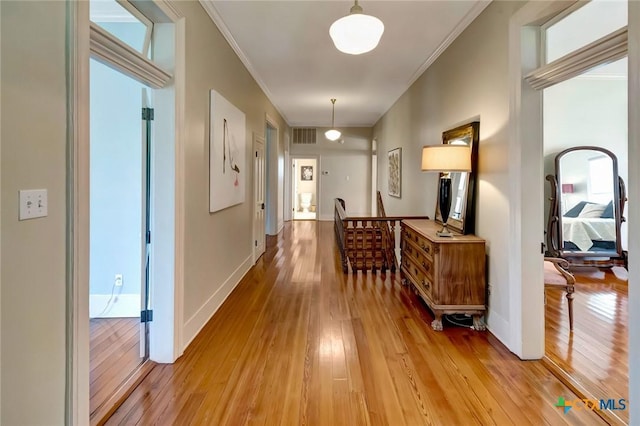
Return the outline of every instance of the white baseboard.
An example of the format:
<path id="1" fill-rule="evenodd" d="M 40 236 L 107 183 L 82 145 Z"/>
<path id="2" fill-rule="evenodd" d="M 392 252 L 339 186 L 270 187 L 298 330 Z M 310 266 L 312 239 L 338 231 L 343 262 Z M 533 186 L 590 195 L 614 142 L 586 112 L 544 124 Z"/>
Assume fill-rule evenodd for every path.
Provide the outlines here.
<path id="1" fill-rule="evenodd" d="M 184 344 L 183 351 L 187 347 L 211 318 L 249 270 L 252 266 L 252 255 L 240 264 L 240 265 L 227 279 L 223 284 L 200 308 L 193 316 L 186 321 L 183 330 L 183 340 Z"/>
<path id="2" fill-rule="evenodd" d="M 140 317 L 141 307 L 140 294 L 114 294 L 112 299 L 110 294 L 90 294 L 89 314 L 90 318 L 111 318 Z"/>
<path id="3" fill-rule="evenodd" d="M 511 343 L 506 337 L 510 335 L 509 324 L 506 320 L 494 311 L 490 309 L 485 317 L 485 321 L 487 322 L 487 329 L 511 351 L 513 352 L 513 348 L 511 347 Z"/>

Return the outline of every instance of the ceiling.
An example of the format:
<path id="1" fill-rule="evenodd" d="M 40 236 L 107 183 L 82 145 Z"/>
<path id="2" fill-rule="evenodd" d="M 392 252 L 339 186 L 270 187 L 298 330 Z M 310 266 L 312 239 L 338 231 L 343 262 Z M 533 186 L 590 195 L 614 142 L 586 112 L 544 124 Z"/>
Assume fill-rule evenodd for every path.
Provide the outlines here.
<path id="1" fill-rule="evenodd" d="M 331 98 L 336 98 L 335 123 L 337 127 L 369 127 L 374 125 L 378 120 L 470 22 L 488 5 L 488 1 L 465 0 L 447 1 L 360 1 L 365 14 L 376 16 L 384 22 L 385 30 L 379 45 L 371 52 L 356 56 L 344 54 L 335 49 L 329 35 L 329 27 L 337 19 L 348 14 L 353 3 L 346 1 L 227 1 L 199 0 L 261 87 L 290 126 L 323 127 L 331 124 Z"/>

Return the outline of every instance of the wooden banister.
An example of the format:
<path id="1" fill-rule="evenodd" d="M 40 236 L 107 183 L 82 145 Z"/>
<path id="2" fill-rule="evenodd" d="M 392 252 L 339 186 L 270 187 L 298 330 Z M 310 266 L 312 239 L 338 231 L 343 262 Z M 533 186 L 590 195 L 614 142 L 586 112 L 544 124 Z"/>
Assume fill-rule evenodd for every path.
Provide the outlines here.
<path id="1" fill-rule="evenodd" d="M 395 271 L 398 265 L 395 254 L 395 231 L 397 227 L 396 223 L 404 219 L 412 218 L 429 219 L 425 216 L 413 217 L 402 216 L 384 217 L 379 216 L 365 217 L 348 217 L 346 212 L 344 199 L 335 198 L 334 227 L 341 257 L 343 272 L 348 272 L 348 265 L 354 271 L 361 270 L 384 271 L 388 269 Z"/>

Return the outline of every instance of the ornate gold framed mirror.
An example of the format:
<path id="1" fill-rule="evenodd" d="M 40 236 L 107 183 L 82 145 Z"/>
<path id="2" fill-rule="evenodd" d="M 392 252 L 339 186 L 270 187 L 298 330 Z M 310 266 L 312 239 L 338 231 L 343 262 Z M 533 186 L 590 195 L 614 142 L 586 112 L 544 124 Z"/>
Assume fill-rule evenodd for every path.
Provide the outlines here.
<path id="1" fill-rule="evenodd" d="M 454 172 L 450 173 L 452 181 L 452 200 L 450 214 L 447 223 L 448 227 L 463 234 L 470 234 L 475 232 L 475 198 L 477 173 L 478 155 L 479 131 L 479 121 L 474 121 L 443 132 L 442 137 L 443 144 L 468 145 L 471 149 L 471 172 Z M 440 213 L 439 202 L 437 200 L 435 218 L 436 222 L 442 223 L 442 217 Z"/>

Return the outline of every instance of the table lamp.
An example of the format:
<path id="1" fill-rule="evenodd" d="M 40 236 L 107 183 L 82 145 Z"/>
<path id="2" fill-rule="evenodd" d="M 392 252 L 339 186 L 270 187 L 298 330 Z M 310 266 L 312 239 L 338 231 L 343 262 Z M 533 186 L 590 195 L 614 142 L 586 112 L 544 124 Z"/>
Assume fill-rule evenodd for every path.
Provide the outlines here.
<path id="1" fill-rule="evenodd" d="M 458 145 L 443 144 L 441 145 L 423 146 L 421 171 L 443 172 L 439 182 L 439 206 L 443 224 L 443 229 L 436 234 L 441 237 L 450 237 L 453 235 L 447 228 L 447 223 L 449 216 L 452 198 L 452 184 L 450 172 L 467 172 L 471 170 L 471 151 L 469 146 L 463 145 Z"/>

